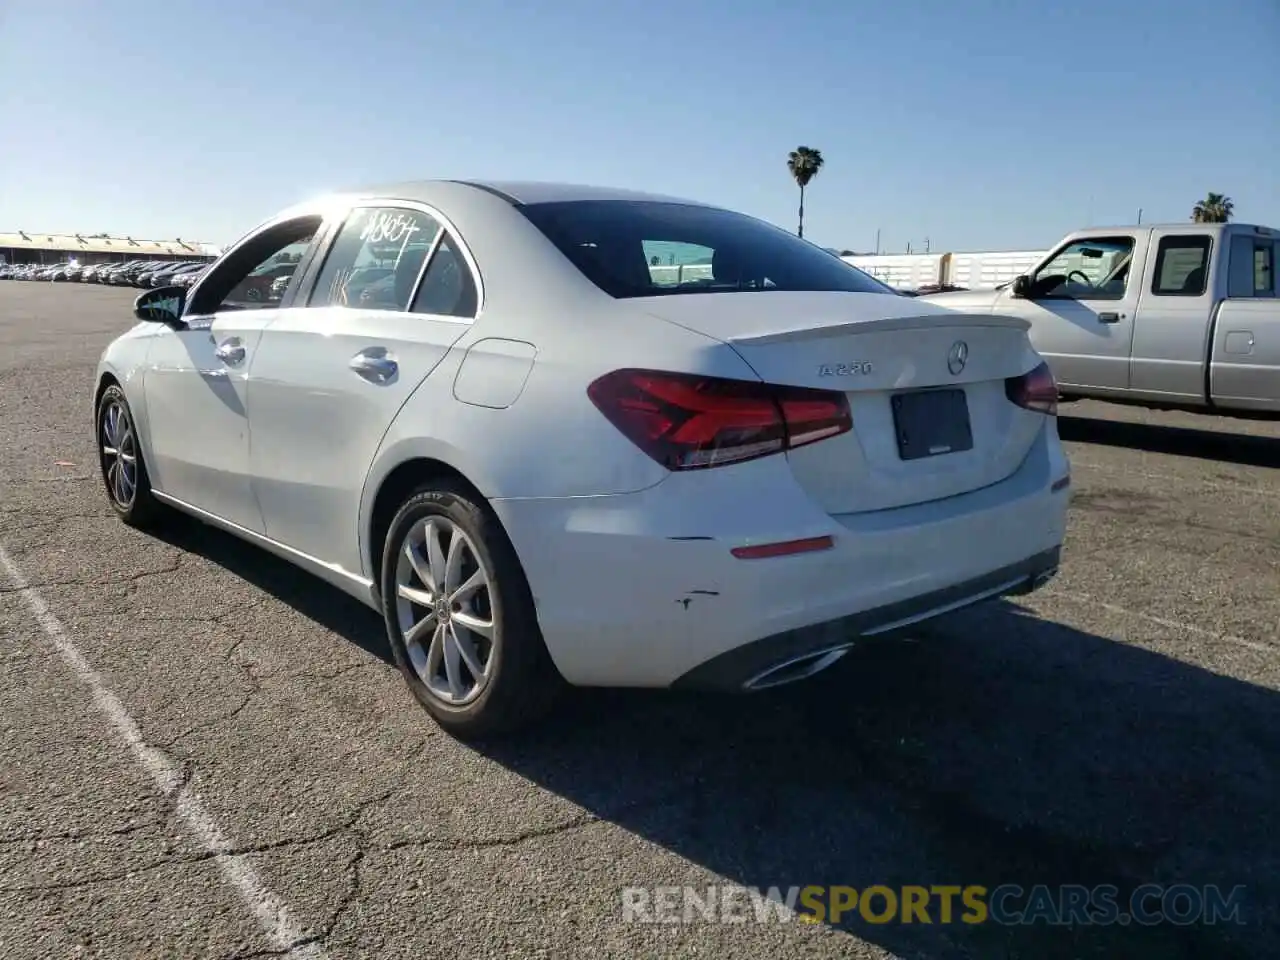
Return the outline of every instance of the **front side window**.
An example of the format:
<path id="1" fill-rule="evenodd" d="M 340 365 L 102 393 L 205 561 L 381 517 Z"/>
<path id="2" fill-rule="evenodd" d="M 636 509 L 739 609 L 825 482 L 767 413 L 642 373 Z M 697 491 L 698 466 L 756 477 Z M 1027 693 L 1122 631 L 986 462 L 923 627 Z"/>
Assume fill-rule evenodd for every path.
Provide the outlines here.
<path id="1" fill-rule="evenodd" d="M 1207 276 L 1211 246 L 1210 236 L 1175 236 L 1163 237 L 1159 243 L 1151 293 L 1162 296 L 1202 296 L 1207 288 Z"/>
<path id="2" fill-rule="evenodd" d="M 245 242 L 212 269 L 197 289 L 196 298 L 187 307 L 187 313 L 200 314 L 234 310 L 276 308 L 291 276 L 310 249 L 323 223 L 321 216 L 309 216 L 272 225 Z"/>
<path id="3" fill-rule="evenodd" d="M 308 302 L 309 307 L 341 306 L 362 309 L 405 311 L 424 262 L 441 228 L 436 220 L 425 212 L 401 208 L 370 207 L 353 210 L 337 235 L 322 267 Z"/>
<path id="4" fill-rule="evenodd" d="M 1032 297 L 1036 299 L 1120 299 L 1127 290 L 1128 274 L 1134 248 L 1134 240 L 1130 237 L 1093 237 L 1071 242 L 1037 271 L 1032 280 Z"/>
<path id="5" fill-rule="evenodd" d="M 618 299 L 720 292 L 829 291 L 893 294 L 897 292 L 821 248 L 763 221 L 723 209 L 671 202 L 636 200 L 581 200 L 530 204 L 517 207 L 579 271 L 604 292 Z"/>

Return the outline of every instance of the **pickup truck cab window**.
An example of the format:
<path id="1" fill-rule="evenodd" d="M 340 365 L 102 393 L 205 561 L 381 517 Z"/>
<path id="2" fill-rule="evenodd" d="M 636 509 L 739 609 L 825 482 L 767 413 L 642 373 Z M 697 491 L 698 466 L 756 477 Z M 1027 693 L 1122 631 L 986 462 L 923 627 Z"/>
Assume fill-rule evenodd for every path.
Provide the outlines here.
<path id="1" fill-rule="evenodd" d="M 1227 293 L 1229 298 L 1270 298 L 1276 295 L 1274 273 L 1275 243 L 1268 237 L 1258 237 L 1246 235 L 1236 235 L 1231 242 Z"/>
<path id="2" fill-rule="evenodd" d="M 1211 238 L 1206 235 L 1173 235 L 1160 238 L 1152 283 L 1151 293 L 1158 296 L 1203 296 L 1207 289 L 1207 277 L 1212 244 Z"/>
<path id="3" fill-rule="evenodd" d="M 1124 298 L 1128 285 L 1128 276 L 1134 248 L 1133 237 L 1118 236 L 1114 237 L 1091 237 L 1071 242 L 1060 250 L 1031 277 L 1031 299 L 1103 300 Z"/>

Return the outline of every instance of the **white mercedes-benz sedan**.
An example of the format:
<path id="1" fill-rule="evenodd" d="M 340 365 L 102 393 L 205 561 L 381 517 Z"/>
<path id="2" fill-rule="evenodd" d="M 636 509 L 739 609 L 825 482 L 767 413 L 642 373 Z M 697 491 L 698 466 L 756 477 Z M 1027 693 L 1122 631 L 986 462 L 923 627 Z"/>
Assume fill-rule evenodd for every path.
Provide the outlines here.
<path id="1" fill-rule="evenodd" d="M 815 245 L 737 212 L 670 197 L 555 184 L 427 181 L 326 197 L 279 213 L 235 243 L 192 287 L 149 290 L 134 305 L 139 323 L 104 350 L 94 386 L 95 431 L 110 505 L 128 523 L 146 527 L 176 508 L 270 551 L 382 612 L 392 652 L 412 693 L 441 726 L 459 737 L 497 733 L 537 719 L 565 685 L 759 689 L 811 676 L 834 662 L 862 636 L 897 633 L 971 603 L 1034 590 L 1056 573 L 1065 532 L 1070 468 L 1056 432 L 1057 386 L 1019 319 L 958 313 L 903 296 Z"/>

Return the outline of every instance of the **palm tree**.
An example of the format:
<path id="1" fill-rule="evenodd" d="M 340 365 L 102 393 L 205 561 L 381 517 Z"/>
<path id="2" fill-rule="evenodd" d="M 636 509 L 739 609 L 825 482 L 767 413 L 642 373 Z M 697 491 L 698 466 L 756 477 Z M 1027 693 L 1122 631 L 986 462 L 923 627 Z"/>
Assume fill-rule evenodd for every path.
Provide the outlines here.
<path id="1" fill-rule="evenodd" d="M 1233 214 L 1233 204 L 1230 198 L 1221 194 L 1209 192 L 1205 199 L 1193 205 L 1192 220 L 1198 223 L 1221 223 L 1228 222 Z"/>
<path id="2" fill-rule="evenodd" d="M 803 239 L 804 192 L 806 187 L 818 173 L 822 167 L 824 162 L 820 150 L 806 146 L 799 146 L 789 154 L 787 164 L 790 172 L 800 189 L 799 226 L 797 235 Z"/>

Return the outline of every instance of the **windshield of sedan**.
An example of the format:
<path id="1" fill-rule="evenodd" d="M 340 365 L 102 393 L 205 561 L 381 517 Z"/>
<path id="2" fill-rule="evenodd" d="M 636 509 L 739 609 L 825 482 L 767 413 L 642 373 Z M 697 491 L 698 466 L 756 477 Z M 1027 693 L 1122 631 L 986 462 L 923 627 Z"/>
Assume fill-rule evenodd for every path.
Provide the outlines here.
<path id="1" fill-rule="evenodd" d="M 530 204 L 518 208 L 588 279 L 615 299 L 710 292 L 825 291 L 892 293 L 897 292 L 829 252 L 765 222 L 729 210 L 670 202 L 622 200 L 590 200 Z"/>

